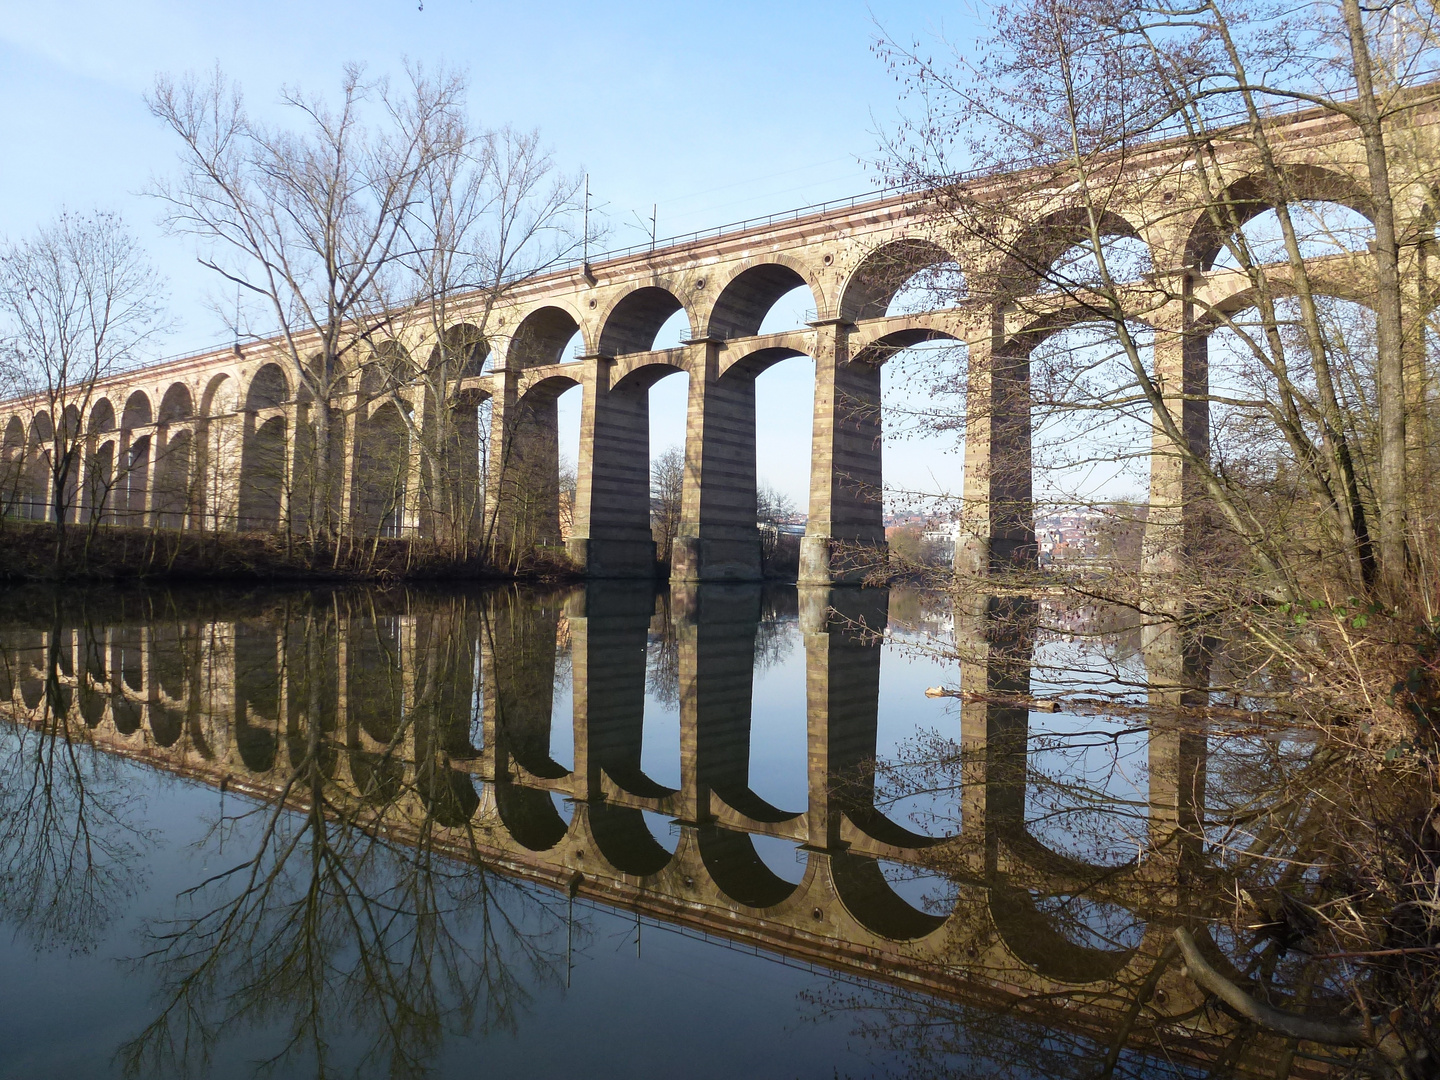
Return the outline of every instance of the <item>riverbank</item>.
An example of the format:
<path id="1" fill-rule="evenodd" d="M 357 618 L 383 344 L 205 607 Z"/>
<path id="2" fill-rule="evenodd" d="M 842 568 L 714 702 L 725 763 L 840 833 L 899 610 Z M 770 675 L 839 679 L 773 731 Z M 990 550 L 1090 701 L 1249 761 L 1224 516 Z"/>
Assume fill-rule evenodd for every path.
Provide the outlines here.
<path id="1" fill-rule="evenodd" d="M 550 581 L 578 580 L 580 576 L 561 549 L 542 549 L 515 567 L 497 566 L 481 555 L 457 556 L 424 543 L 403 539 L 342 540 L 338 544 L 318 545 L 301 538 L 259 533 L 226 533 L 106 527 L 91 533 L 83 527 L 67 528 L 60 559 L 55 556 L 59 542 L 54 524 L 10 521 L 0 524 L 0 580 L 8 583 L 165 581 L 304 582 L 386 582 L 448 579 Z"/>

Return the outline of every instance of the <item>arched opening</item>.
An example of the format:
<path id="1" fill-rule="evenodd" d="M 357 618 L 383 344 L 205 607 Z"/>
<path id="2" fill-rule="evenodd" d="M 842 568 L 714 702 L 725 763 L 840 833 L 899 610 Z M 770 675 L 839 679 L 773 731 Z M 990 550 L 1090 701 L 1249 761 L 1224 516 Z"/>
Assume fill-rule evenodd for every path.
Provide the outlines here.
<path id="1" fill-rule="evenodd" d="M 1116 286 L 1141 281 L 1154 269 L 1149 245 L 1131 232 L 1102 234 L 1097 255 L 1095 243 L 1089 239 L 1070 245 L 1058 254 L 1042 272 L 1037 292 L 1067 294 L 1087 290 L 1104 289 L 1106 279 Z"/>
<path id="2" fill-rule="evenodd" d="M 1015 957 L 1040 974 L 1072 985 L 1109 980 L 1128 962 L 1144 936 L 1144 925 L 1134 914 L 1117 905 L 1099 902 L 1085 895 L 1049 894 L 996 884 L 989 892 L 990 913 L 1000 936 Z"/>
<path id="3" fill-rule="evenodd" d="M 235 697 L 236 705 L 235 746 L 246 768 L 256 773 L 266 773 L 275 766 L 279 744 L 281 685 L 280 665 L 275 632 L 269 625 L 240 623 L 235 627 Z"/>
<path id="4" fill-rule="evenodd" d="M 151 442 L 150 433 L 139 434 L 140 429 L 148 428 L 152 421 L 152 411 L 149 399 L 143 392 L 137 391 L 127 399 L 121 418 L 121 475 L 118 481 L 115 500 L 117 518 L 126 524 L 143 525 L 150 490 Z"/>
<path id="5" fill-rule="evenodd" d="M 357 425 L 357 447 L 352 525 L 358 534 L 391 538 L 401 536 L 407 523 L 407 497 L 411 464 L 409 431 L 395 401 L 386 401 Z"/>
<path id="6" fill-rule="evenodd" d="M 114 407 L 109 400 L 103 398 L 92 407 L 86 430 L 85 451 L 84 488 L 81 494 L 80 517 L 83 522 L 105 522 L 112 507 L 111 493 L 115 483 L 115 455 L 116 445 L 113 435 L 116 419 Z"/>
<path id="7" fill-rule="evenodd" d="M 496 515 L 493 530 L 496 540 L 516 557 L 538 548 L 559 546 L 572 528 L 575 499 L 574 463 L 578 458 L 578 408 L 572 407 L 577 419 L 573 432 L 565 431 L 566 454 L 563 458 L 559 402 L 562 397 L 574 399 L 578 407 L 581 396 L 577 380 L 555 375 L 528 389 L 517 404 L 515 415 L 498 450 L 500 475 L 495 495 Z M 492 459 L 498 451 L 492 444 Z"/>
<path id="8" fill-rule="evenodd" d="M 26 470 L 26 435 L 24 423 L 18 416 L 12 416 L 6 424 L 0 451 L 0 516 L 25 517 L 29 497 Z"/>
<path id="9" fill-rule="evenodd" d="M 902 239 L 885 244 L 868 254 L 852 273 L 842 292 L 839 307 L 839 316 L 852 322 L 895 314 L 910 314 L 909 308 L 925 311 L 952 307 L 968 294 L 963 273 L 959 270 L 953 255 L 937 244 L 922 239 Z M 892 303 L 899 297 L 900 305 L 892 312 Z"/>
<path id="10" fill-rule="evenodd" d="M 915 940 L 929 935 L 945 924 L 945 917 L 913 906 L 893 888 L 880 861 L 838 851 L 830 857 L 832 876 L 837 894 L 851 916 L 872 932 L 889 939 L 898 941 Z"/>
<path id="11" fill-rule="evenodd" d="M 31 424 L 25 459 L 25 483 L 27 502 L 22 516 L 38 521 L 48 520 L 53 502 L 53 482 L 50 463 L 53 443 L 53 429 L 49 413 L 42 412 L 35 417 Z"/>
<path id="12" fill-rule="evenodd" d="M 1374 238 L 1369 197 L 1351 178 L 1312 166 L 1286 167 L 1275 182 L 1262 177 L 1247 177 L 1232 184 L 1198 221 L 1187 242 L 1186 263 L 1206 271 L 1214 267 L 1244 269 L 1288 259 L 1277 208 L 1286 207 L 1302 259 L 1365 251 L 1365 245 Z"/>
<path id="13" fill-rule="evenodd" d="M 1000 274 L 1001 299 L 1035 293 L 1071 294 L 1101 287 L 1106 275 L 1116 284 L 1138 281 L 1151 269 L 1150 251 L 1131 222 L 1111 211 L 1101 211 L 1092 226 L 1091 213 L 1084 207 L 1072 207 L 1049 215 L 1024 229 L 1006 248 L 1005 264 Z"/>
<path id="14" fill-rule="evenodd" d="M 188 387 L 180 383 L 175 383 L 168 389 L 162 399 L 156 420 L 160 425 L 190 419 L 193 414 L 193 406 L 192 397 Z"/>
<path id="15" fill-rule="evenodd" d="M 506 351 L 506 363 L 509 368 L 526 368 L 559 364 L 571 359 L 580 329 L 577 320 L 566 310 L 554 306 L 541 308 L 527 315 L 516 328 Z"/>
<path id="16" fill-rule="evenodd" d="M 1040 565 L 1049 569 L 1099 561 L 1138 570 L 1148 509 L 1151 459 L 1155 425 L 1135 371 L 1136 362 L 1155 379 L 1154 333 L 1141 323 L 1129 323 L 1124 326 L 1081 319 L 1035 335 L 1028 356 L 1031 437 L 1030 456 L 1032 510 Z"/>
<path id="17" fill-rule="evenodd" d="M 869 495 L 882 512 L 884 533 L 892 561 L 905 567 L 946 566 L 952 563 L 963 503 L 964 447 L 968 346 L 943 332 L 917 328 L 886 335 L 858 351 L 851 363 L 863 367 L 879 367 L 878 417 L 872 421 L 862 402 L 857 402 L 855 425 L 873 424 L 876 450 L 871 483 L 878 489 Z"/>
<path id="18" fill-rule="evenodd" d="M 1247 292 L 1217 311 L 1218 325 L 1207 339 L 1211 392 L 1209 449 L 1218 471 L 1231 480 L 1228 491 L 1243 506 L 1253 505 L 1299 559 L 1356 560 L 1351 572 L 1363 572 L 1365 540 L 1377 519 L 1380 445 L 1377 327 L 1373 309 L 1354 299 L 1332 295 L 1315 295 L 1313 324 L 1298 298 L 1279 297 L 1270 305 L 1243 306 L 1252 298 Z M 1353 489 L 1347 497 L 1343 477 L 1328 464 L 1317 470 L 1315 460 L 1329 461 L 1331 452 L 1343 453 L 1353 474 Z M 1328 379 L 1337 408 L 1326 410 L 1319 378 Z M 1349 514 L 1356 539 L 1347 541 L 1339 514 Z M 1288 413 L 1300 419 L 1284 428 L 1273 417 Z M 1316 489 L 1333 491 L 1336 500 L 1316 498 Z M 1333 417 L 1328 432 L 1320 424 L 1327 413 Z"/>
<path id="19" fill-rule="evenodd" d="M 1306 261 L 1353 253 L 1365 254 L 1374 239 L 1374 224 L 1359 211 L 1339 203 L 1319 200 L 1304 200 L 1289 204 L 1286 208 L 1300 257 Z M 1286 262 L 1289 257 L 1279 210 L 1268 207 L 1248 218 L 1240 228 L 1229 235 L 1212 262 L 1213 269 L 1236 269 Z"/>
<path id="20" fill-rule="evenodd" d="M 181 529 L 188 525 L 193 500 L 191 474 L 193 439 L 190 430 L 182 430 L 168 436 L 155 464 L 155 477 L 152 504 L 155 526 L 163 528 Z"/>
<path id="21" fill-rule="evenodd" d="M 236 521 L 239 471 L 243 454 L 244 421 L 234 415 L 238 412 L 237 380 L 225 374 L 218 374 L 207 383 L 200 402 L 200 425 L 193 445 L 196 504 L 194 509 L 196 526 L 217 531 Z"/>
<path id="22" fill-rule="evenodd" d="M 614 356 L 672 347 L 693 336 L 689 320 L 679 299 L 663 287 L 649 286 L 627 293 L 613 308 L 606 319 L 599 340 L 599 353 L 603 356 Z"/>
<path id="23" fill-rule="evenodd" d="M 263 366 L 256 372 L 251 381 L 246 395 L 245 410 L 252 412 L 264 409 L 280 407 L 290 399 L 289 383 L 283 371 L 278 364 L 271 363 Z"/>
<path id="24" fill-rule="evenodd" d="M 707 331 L 708 336 L 728 339 L 802 328 L 806 322 L 813 319 L 818 306 L 814 295 L 802 274 L 788 265 L 767 263 L 751 267 L 741 272 L 722 289 L 712 309 Z"/>

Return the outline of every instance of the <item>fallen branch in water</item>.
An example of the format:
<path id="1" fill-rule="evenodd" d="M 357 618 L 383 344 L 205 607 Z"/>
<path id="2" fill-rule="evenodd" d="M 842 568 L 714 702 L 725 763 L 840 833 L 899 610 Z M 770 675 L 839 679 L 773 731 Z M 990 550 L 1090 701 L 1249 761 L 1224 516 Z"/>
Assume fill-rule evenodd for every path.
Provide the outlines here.
<path id="1" fill-rule="evenodd" d="M 1368 1022 L 1337 1019 L 1322 1020 L 1296 1015 L 1258 1000 L 1217 971 L 1201 954 L 1191 934 L 1185 928 L 1176 928 L 1173 936 L 1180 947 L 1184 962 L 1183 972 L 1202 989 L 1218 998 L 1240 1016 L 1271 1032 L 1293 1039 L 1333 1046 L 1376 1049 L 1402 1076 L 1410 1076 L 1411 1056 L 1399 1037 L 1392 1029 L 1382 1036 Z"/>

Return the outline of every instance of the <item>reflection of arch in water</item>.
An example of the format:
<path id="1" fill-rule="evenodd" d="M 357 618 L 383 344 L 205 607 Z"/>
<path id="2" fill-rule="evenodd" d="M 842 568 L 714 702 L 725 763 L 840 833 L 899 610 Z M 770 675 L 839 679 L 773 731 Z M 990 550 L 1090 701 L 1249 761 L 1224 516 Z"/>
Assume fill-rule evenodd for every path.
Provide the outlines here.
<path id="1" fill-rule="evenodd" d="M 149 724 L 151 733 L 157 744 L 163 747 L 170 747 L 178 741 L 184 730 L 185 724 L 185 714 L 172 706 L 156 703 L 149 707 Z"/>
<path id="2" fill-rule="evenodd" d="M 613 805 L 602 801 L 588 804 L 585 819 L 596 848 L 614 868 L 626 874 L 645 877 L 659 873 L 669 865 L 673 857 L 654 837 L 645 823 L 643 812 L 637 809 Z"/>
<path id="3" fill-rule="evenodd" d="M 886 879 L 877 860 L 853 855 L 843 851 L 835 851 L 829 857 L 831 876 L 837 894 L 845 908 L 854 919 L 872 933 L 896 941 L 916 940 L 928 936 L 944 925 L 946 917 L 922 911 L 912 906 L 894 890 Z"/>
<path id="4" fill-rule="evenodd" d="M 744 906 L 754 908 L 771 908 L 790 898 L 800 887 L 779 877 L 766 865 L 757 852 L 749 835 L 713 825 L 707 825 L 697 829 L 697 846 L 705 867 L 715 885 L 730 899 Z"/>
<path id="5" fill-rule="evenodd" d="M 997 883 L 990 886 L 988 904 L 992 920 L 1001 939 L 1012 954 L 1025 965 L 1038 973 L 1062 982 L 1079 984 L 1104 981 L 1115 976 L 1135 956 L 1136 947 L 1114 950 L 1095 948 L 1079 944 L 1056 928 L 1050 916 L 1040 910 L 1031 894 L 1027 891 Z"/>
<path id="6" fill-rule="evenodd" d="M 403 766 L 392 754 L 376 753 L 352 746 L 348 752 L 348 763 L 356 794 L 365 802 L 377 805 L 386 805 L 395 801 L 403 791 Z"/>
<path id="7" fill-rule="evenodd" d="M 444 827 L 459 828 L 466 824 L 479 807 L 480 799 L 469 776 L 456 770 L 444 767 L 431 759 L 421 763 L 416 780 L 416 788 L 422 801 L 437 823 Z"/>
<path id="8" fill-rule="evenodd" d="M 566 836 L 569 826 L 556 809 L 549 793 L 543 790 L 523 787 L 501 781 L 494 784 L 496 807 L 500 818 L 513 840 L 532 851 L 544 851 L 553 848 Z"/>

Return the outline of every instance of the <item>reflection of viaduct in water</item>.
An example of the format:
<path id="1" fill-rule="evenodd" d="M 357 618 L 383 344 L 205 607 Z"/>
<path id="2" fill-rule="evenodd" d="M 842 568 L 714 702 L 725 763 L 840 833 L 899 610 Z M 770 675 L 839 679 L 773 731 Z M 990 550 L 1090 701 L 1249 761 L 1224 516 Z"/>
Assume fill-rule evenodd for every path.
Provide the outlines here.
<path id="1" fill-rule="evenodd" d="M 387 613 L 354 611 L 329 633 L 283 615 L 64 625 L 62 630 L 7 629 L 0 698 L 16 718 L 34 717 L 47 704 L 89 728 L 98 746 L 262 796 L 277 790 L 304 752 L 316 721 L 336 749 L 326 765 L 340 800 L 377 804 L 393 799 L 412 822 L 428 813 L 444 829 L 475 826 L 483 858 L 514 873 L 799 958 L 948 993 L 1055 992 L 1097 997 L 1147 974 L 1175 919 L 1184 848 L 1171 833 L 1190 816 L 1192 794 L 1203 787 L 1203 740 L 1156 728 L 1150 743 L 1149 852 L 1139 863 L 1099 869 L 1052 850 L 1025 828 L 1027 710 L 984 701 L 963 705 L 961 723 L 968 770 L 961 834 L 943 841 L 917 834 L 876 809 L 874 776 L 884 591 L 800 589 L 799 616 L 805 649 L 808 799 L 805 807 L 773 807 L 750 784 L 751 698 L 761 600 L 759 587 L 714 585 L 673 591 L 671 609 L 678 638 L 681 715 L 681 786 L 659 784 L 641 769 L 647 643 L 654 607 L 650 591 L 592 587 L 538 602 L 507 592 L 421 603 Z M 997 637 L 1000 621 L 984 605 L 955 618 L 974 663 L 964 665 L 965 685 L 998 699 L 1028 689 L 1029 640 Z M 1110 950 L 1068 936 L 1049 921 L 1046 902 L 1082 894 L 1129 910 L 1144 936 Z M 933 851 L 954 851 L 958 893 L 946 910 L 921 910 L 892 889 L 883 865 L 915 863 Z M 574 768 L 565 768 L 550 756 L 558 634 L 567 631 L 573 672 Z M 793 841 L 805 866 L 798 884 L 774 872 L 756 850 L 756 836 Z M 672 819 L 673 852 L 646 827 L 646 811 Z M 1184 663 L 1161 638 L 1146 651 L 1152 666 Z M 1173 971 L 1163 984 L 1176 1008 L 1195 995 Z"/>

